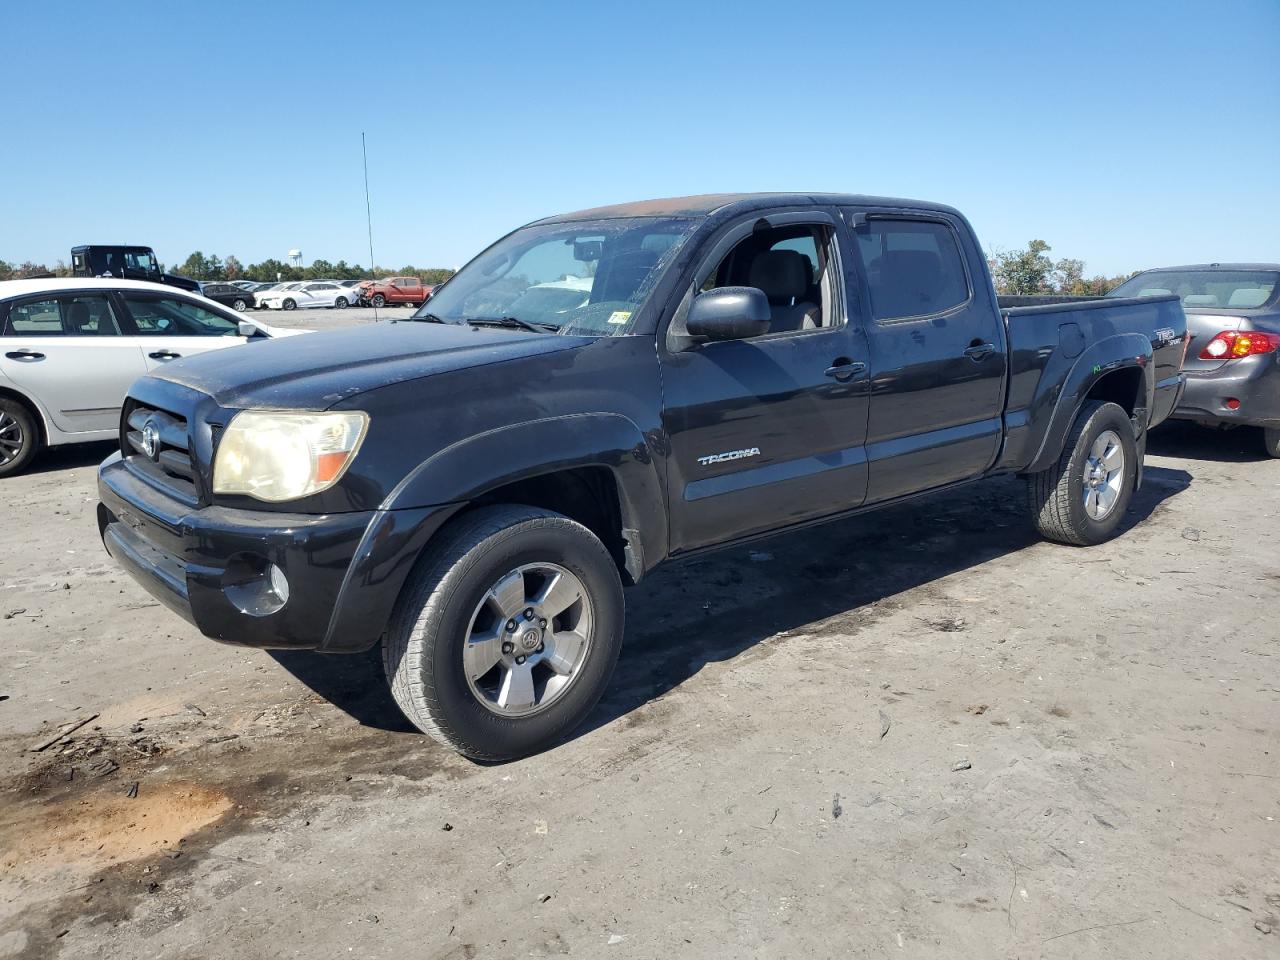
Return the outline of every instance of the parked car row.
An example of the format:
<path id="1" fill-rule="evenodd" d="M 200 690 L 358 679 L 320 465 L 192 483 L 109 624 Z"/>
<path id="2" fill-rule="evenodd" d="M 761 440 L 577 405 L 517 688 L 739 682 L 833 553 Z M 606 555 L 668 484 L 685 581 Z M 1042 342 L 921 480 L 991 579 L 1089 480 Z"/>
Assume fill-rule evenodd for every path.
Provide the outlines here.
<path id="1" fill-rule="evenodd" d="M 422 306 L 434 288 L 415 277 L 395 277 L 381 280 L 327 279 L 270 283 L 249 281 L 208 282 L 201 284 L 201 291 L 204 296 L 240 312 L 250 309 L 277 309 L 284 310 L 322 308 L 344 309 L 351 306 L 382 307 L 386 305 Z"/>

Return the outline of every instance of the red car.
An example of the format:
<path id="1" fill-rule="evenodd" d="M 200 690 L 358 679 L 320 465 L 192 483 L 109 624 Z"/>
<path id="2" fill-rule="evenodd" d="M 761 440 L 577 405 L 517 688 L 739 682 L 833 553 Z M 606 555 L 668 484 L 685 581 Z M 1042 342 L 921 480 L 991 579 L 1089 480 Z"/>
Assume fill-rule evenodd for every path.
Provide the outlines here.
<path id="1" fill-rule="evenodd" d="M 418 277 L 393 277 L 380 280 L 363 281 L 359 286 L 361 303 L 379 307 L 389 304 L 404 304 L 418 306 L 425 302 L 434 287 L 423 284 Z"/>

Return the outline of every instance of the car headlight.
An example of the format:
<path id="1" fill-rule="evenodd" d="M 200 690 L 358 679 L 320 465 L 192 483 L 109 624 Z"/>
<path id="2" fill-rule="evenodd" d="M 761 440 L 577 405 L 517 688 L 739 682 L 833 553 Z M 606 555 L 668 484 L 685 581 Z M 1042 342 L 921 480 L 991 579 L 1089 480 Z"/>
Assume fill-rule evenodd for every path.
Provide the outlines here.
<path id="1" fill-rule="evenodd" d="M 367 429 L 369 418 L 365 412 L 305 412 L 246 410 L 236 414 L 223 432 L 215 459 L 213 489 L 215 494 L 242 494 L 270 502 L 288 501 L 323 491 L 337 482 L 355 458 Z"/>

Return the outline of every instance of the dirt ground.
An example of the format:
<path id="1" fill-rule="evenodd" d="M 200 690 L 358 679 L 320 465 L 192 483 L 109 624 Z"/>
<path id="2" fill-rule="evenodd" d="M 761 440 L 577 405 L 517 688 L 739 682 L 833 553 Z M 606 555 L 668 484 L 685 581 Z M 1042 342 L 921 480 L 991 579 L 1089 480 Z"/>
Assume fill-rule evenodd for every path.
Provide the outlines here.
<path id="1" fill-rule="evenodd" d="M 115 569 L 96 538 L 94 468 L 109 446 L 54 451 L 28 475 L 3 481 L 5 536 L 0 568 L 0 958 L 577 957 L 1237 958 L 1280 957 L 1280 463 L 1262 459 L 1253 434 L 1215 435 L 1176 425 L 1153 435 L 1146 481 L 1118 541 L 1085 551 L 1037 542 L 1022 517 L 1020 484 L 1006 479 L 662 570 L 630 593 L 624 658 L 606 699 L 571 741 L 523 762 L 485 767 L 457 757 L 408 728 L 385 693 L 376 658 L 270 654 L 206 641 Z M 37 753 L 62 725 L 94 718 Z"/>

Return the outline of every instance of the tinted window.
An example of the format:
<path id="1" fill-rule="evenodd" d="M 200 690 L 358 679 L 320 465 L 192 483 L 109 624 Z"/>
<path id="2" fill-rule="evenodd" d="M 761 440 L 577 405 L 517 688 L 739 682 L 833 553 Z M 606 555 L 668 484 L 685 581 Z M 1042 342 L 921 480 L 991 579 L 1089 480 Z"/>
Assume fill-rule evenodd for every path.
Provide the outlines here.
<path id="1" fill-rule="evenodd" d="M 100 295 L 66 296 L 16 304 L 11 307 L 5 326 L 4 333 L 11 336 L 84 336 L 117 335 L 120 330 L 107 298 Z"/>
<path id="2" fill-rule="evenodd" d="M 238 333 L 238 319 L 214 312 L 197 304 L 180 298 L 158 297 L 135 293 L 125 292 L 124 297 L 139 333 L 143 335 L 203 336 L 233 335 Z"/>
<path id="3" fill-rule="evenodd" d="M 1256 271 L 1221 269 L 1212 270 L 1154 271 L 1139 274 L 1113 290 L 1108 297 L 1138 297 L 1177 294 L 1186 307 L 1214 307 L 1255 308 L 1264 305 L 1271 297 L 1280 281 L 1280 275 L 1272 271 Z"/>
<path id="4" fill-rule="evenodd" d="M 962 304 L 970 298 L 962 256 L 953 230 L 945 224 L 920 221 L 871 219 L 857 230 L 859 252 L 865 269 L 875 319 L 883 320 L 937 314 Z"/>

